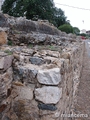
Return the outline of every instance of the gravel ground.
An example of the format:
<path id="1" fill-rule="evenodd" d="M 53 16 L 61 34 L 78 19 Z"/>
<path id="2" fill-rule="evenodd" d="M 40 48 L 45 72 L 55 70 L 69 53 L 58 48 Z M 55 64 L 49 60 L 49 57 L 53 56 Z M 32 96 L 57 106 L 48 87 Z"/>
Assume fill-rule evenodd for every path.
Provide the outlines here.
<path id="1" fill-rule="evenodd" d="M 81 73 L 80 83 L 78 87 L 77 98 L 77 102 L 75 106 L 75 110 L 76 114 L 84 114 L 86 116 L 82 117 L 75 119 L 76 120 L 90 120 L 90 57 L 88 53 L 88 51 L 86 48 L 84 55 L 83 64 L 82 75 Z M 85 117 L 87 116 L 88 114 L 88 117 Z"/>

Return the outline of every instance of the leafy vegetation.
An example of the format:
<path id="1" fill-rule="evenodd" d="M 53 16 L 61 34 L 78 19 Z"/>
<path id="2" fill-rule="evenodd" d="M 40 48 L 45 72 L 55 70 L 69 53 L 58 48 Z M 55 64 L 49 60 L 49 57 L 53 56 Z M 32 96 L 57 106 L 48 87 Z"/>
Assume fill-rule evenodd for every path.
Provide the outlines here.
<path id="1" fill-rule="evenodd" d="M 80 32 L 79 28 L 75 27 L 73 27 L 73 30 L 74 34 L 79 35 L 80 33 Z"/>
<path id="2" fill-rule="evenodd" d="M 8 50 L 3 51 L 9 55 L 12 55 L 13 54 L 12 51 Z"/>
<path id="3" fill-rule="evenodd" d="M 69 33 L 73 33 L 73 27 L 69 24 L 66 24 L 59 26 L 58 29 L 64 32 Z"/>
<path id="4" fill-rule="evenodd" d="M 12 44 L 13 44 L 11 40 L 8 40 L 8 45 L 12 46 Z"/>

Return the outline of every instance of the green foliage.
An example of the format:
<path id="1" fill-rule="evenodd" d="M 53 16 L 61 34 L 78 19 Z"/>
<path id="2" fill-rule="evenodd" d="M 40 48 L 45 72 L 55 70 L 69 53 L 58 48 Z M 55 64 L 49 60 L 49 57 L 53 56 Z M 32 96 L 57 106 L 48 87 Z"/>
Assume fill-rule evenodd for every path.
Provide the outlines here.
<path id="1" fill-rule="evenodd" d="M 29 44 L 28 47 L 32 49 L 33 48 L 33 44 Z"/>
<path id="2" fill-rule="evenodd" d="M 58 27 L 63 24 L 67 23 L 66 16 L 65 16 L 63 11 L 62 10 L 55 7 L 54 4 L 53 0 L 5 0 L 3 6 L 2 4 L 2 9 L 3 13 L 8 13 L 9 15 L 17 17 L 22 16 L 26 16 L 27 19 L 33 19 L 33 16 L 35 20 L 35 16 L 38 16 L 39 19 L 43 19 L 50 20 L 48 21 L 54 24 L 54 25 Z"/>
<path id="3" fill-rule="evenodd" d="M 69 33 L 73 33 L 73 27 L 72 26 L 68 24 L 65 24 L 60 26 L 59 25 L 58 29 L 64 32 Z"/>
<path id="4" fill-rule="evenodd" d="M 67 17 L 64 15 L 64 11 L 63 11 L 59 8 L 58 10 L 56 7 L 54 13 L 55 17 L 54 15 L 54 20 L 55 22 L 57 27 L 59 27 L 59 26 L 64 24 L 67 23 L 67 19 L 66 21 Z"/>
<path id="5" fill-rule="evenodd" d="M 12 44 L 13 44 L 11 40 L 8 40 L 8 45 L 12 46 Z"/>
<path id="6" fill-rule="evenodd" d="M 80 33 L 80 32 L 79 28 L 75 27 L 73 27 L 73 32 L 77 35 L 81 34 Z"/>
<path id="7" fill-rule="evenodd" d="M 28 0 L 5 0 L 3 6 L 2 4 L 2 9 L 4 13 L 8 13 L 9 15 L 17 17 L 22 16 L 23 16 L 28 3 Z"/>
<path id="8" fill-rule="evenodd" d="M 85 33 L 81 33 L 80 35 L 86 37 L 87 35 Z"/>
<path id="9" fill-rule="evenodd" d="M 8 50 L 3 51 L 9 55 L 12 55 L 13 54 L 12 51 Z"/>

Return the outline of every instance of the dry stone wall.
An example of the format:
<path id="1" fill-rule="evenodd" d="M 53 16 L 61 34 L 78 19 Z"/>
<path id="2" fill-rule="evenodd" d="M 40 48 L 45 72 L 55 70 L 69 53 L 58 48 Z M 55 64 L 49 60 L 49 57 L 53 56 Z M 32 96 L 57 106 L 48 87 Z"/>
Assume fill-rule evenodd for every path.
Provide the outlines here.
<path id="1" fill-rule="evenodd" d="M 64 48 L 62 53 L 58 52 L 59 51 L 47 50 L 43 49 L 39 51 L 34 48 L 29 48 L 22 46 L 13 47 L 7 46 L 2 46 L 1 49 L 3 52 L 0 52 L 1 55 L 0 60 L 0 73 L 1 71 L 0 78 L 1 84 L 0 88 L 1 90 L 0 101 L 1 105 L 0 110 L 2 114 L 1 116 L 1 120 L 8 120 L 6 119 L 13 120 L 64 120 L 69 120 L 69 118 L 64 118 L 60 115 L 65 114 L 70 114 L 74 112 L 74 103 L 76 99 L 77 85 L 78 87 L 79 82 L 80 74 L 82 67 L 84 44 L 83 42 L 78 43 L 80 44 L 74 43 L 72 44 L 66 48 Z M 8 54 L 12 54 L 13 55 L 8 55 Z M 59 46 L 58 47 L 60 50 Z"/>
<path id="2" fill-rule="evenodd" d="M 40 27 L 41 23 L 30 21 L 23 18 L 15 18 L 5 15 L 1 15 L 3 26 L 0 27 L 4 30 L 1 30 L 6 32 L 9 40 L 13 42 L 13 46 L 5 45 L 0 46 L 0 120 L 68 120 L 72 119 L 75 120 L 73 118 L 63 117 L 64 114 L 70 114 L 74 113 L 75 109 L 74 108 L 74 104 L 76 101 L 76 97 L 77 87 L 80 81 L 80 77 L 82 68 L 82 64 L 84 48 L 84 42 L 80 40 L 80 38 L 74 35 L 70 34 L 63 33 L 59 31 L 53 26 L 53 30 L 52 28 L 49 24 L 43 23 L 45 26 L 38 29 L 40 32 L 34 31 L 35 24 L 36 25 Z M 47 30 L 47 26 L 50 28 L 48 32 Z M 19 25 L 15 26 L 17 22 L 18 24 Z M 31 26 L 26 26 L 29 24 Z M 41 30 L 43 31 L 41 33 L 40 30 Z M 9 28 L 4 28 L 7 27 Z"/>

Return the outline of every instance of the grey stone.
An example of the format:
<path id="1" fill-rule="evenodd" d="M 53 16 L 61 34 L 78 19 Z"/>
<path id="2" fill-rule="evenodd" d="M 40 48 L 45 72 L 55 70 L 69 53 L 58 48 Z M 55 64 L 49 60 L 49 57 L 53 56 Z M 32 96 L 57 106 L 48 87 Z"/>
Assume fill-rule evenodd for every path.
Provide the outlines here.
<path id="1" fill-rule="evenodd" d="M 31 57 L 30 60 L 31 64 L 40 65 L 44 64 L 45 62 L 45 60 L 41 58 L 37 57 Z"/>
<path id="2" fill-rule="evenodd" d="M 30 78 L 35 78 L 37 74 L 38 71 L 34 69 L 28 69 L 29 74 Z"/>
<path id="3" fill-rule="evenodd" d="M 42 84 L 49 85 L 58 85 L 60 83 L 61 79 L 60 69 L 58 68 L 52 68 L 54 69 L 43 70 L 39 70 L 37 76 L 38 82 Z"/>
<path id="4" fill-rule="evenodd" d="M 38 100 L 46 104 L 57 104 L 59 101 L 62 95 L 62 88 L 55 87 L 47 86 L 49 87 L 43 86 L 45 87 L 35 89 L 35 96 L 36 100 Z"/>
<path id="5" fill-rule="evenodd" d="M 3 56 L 0 60 L 0 69 L 3 69 L 4 67 L 4 58 Z"/>
<path id="6" fill-rule="evenodd" d="M 47 54 L 45 55 L 55 57 L 59 58 L 60 57 L 60 53 L 57 51 L 46 50 Z M 57 48 L 52 47 L 54 48 L 50 48 L 53 50 L 54 49 L 55 50 Z"/>
<path id="7" fill-rule="evenodd" d="M 38 103 L 38 108 L 44 110 L 48 110 L 53 111 L 57 110 L 57 107 L 54 105 L 52 105 L 40 103 L 39 105 Z"/>
<path id="8" fill-rule="evenodd" d="M 28 68 L 24 66 L 19 66 L 18 69 L 14 69 L 14 79 L 16 79 L 16 75 L 20 81 L 21 80 L 26 83 L 28 84 L 29 83 L 35 83 L 36 81 L 36 76 L 38 71 L 37 70 L 33 68 L 33 69 L 28 67 Z"/>
<path id="9" fill-rule="evenodd" d="M 0 27 L 7 27 L 8 25 L 6 16 L 2 13 L 0 13 Z"/>

